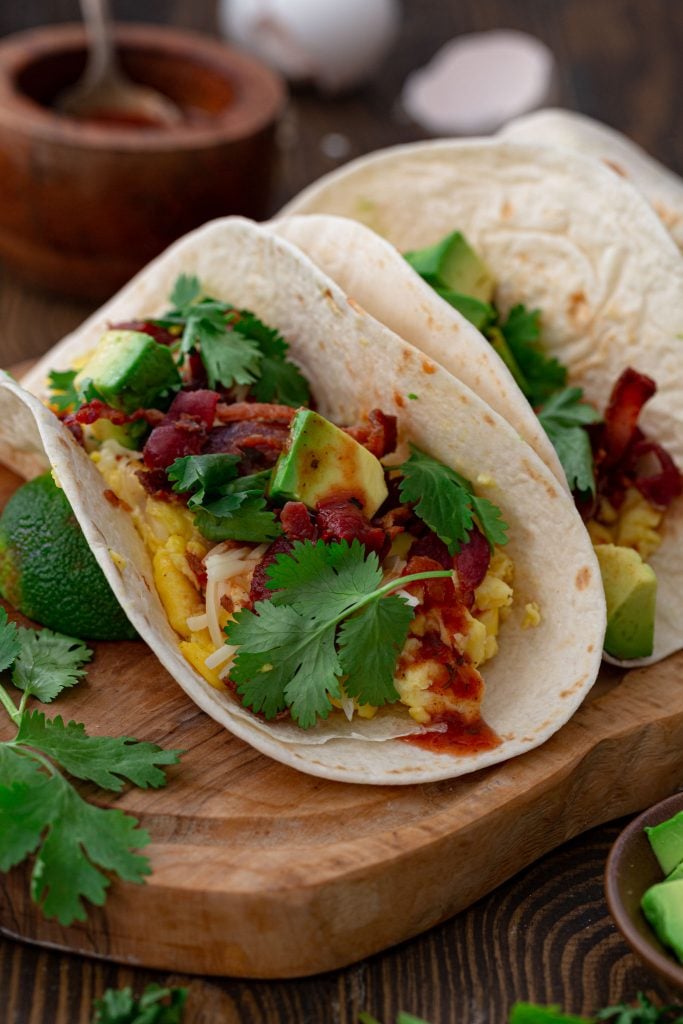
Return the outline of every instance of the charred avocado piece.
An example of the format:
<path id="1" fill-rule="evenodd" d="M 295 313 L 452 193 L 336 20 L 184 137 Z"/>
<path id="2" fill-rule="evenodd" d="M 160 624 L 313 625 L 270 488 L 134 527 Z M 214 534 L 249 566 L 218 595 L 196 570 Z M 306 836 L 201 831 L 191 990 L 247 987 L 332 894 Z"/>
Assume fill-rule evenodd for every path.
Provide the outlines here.
<path id="1" fill-rule="evenodd" d="M 140 408 L 167 408 L 175 391 L 179 388 L 181 381 L 171 350 L 144 333 L 135 330 L 113 329 L 105 333 L 90 358 L 77 375 L 74 384 L 85 402 L 97 396 L 112 407 L 128 414 Z"/>
<path id="2" fill-rule="evenodd" d="M 322 500 L 337 494 L 358 501 L 366 517 L 371 518 L 386 498 L 388 493 L 384 477 L 384 470 L 378 459 L 348 434 L 315 412 L 299 408 L 292 421 L 288 445 L 279 458 L 274 468 L 270 486 L 270 498 L 300 501 L 312 509 Z"/>
<path id="3" fill-rule="evenodd" d="M 607 628 L 604 643 L 604 650 L 613 657 L 625 660 L 646 657 L 652 654 L 653 647 L 657 582 L 655 573 L 633 549 L 610 544 L 595 546 L 605 592 L 607 611 Z"/>

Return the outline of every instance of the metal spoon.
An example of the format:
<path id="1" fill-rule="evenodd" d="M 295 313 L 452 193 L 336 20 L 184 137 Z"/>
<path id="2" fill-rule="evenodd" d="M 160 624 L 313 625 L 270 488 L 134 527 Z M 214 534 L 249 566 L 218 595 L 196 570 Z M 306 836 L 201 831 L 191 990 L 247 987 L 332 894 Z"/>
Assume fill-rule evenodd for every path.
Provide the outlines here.
<path id="1" fill-rule="evenodd" d="M 85 71 L 77 83 L 60 94 L 54 102 L 57 108 L 67 114 L 78 117 L 155 125 L 168 125 L 178 123 L 182 118 L 181 111 L 173 102 L 153 89 L 135 84 L 121 70 L 114 47 L 108 0 L 79 0 L 89 42 L 88 58 Z"/>

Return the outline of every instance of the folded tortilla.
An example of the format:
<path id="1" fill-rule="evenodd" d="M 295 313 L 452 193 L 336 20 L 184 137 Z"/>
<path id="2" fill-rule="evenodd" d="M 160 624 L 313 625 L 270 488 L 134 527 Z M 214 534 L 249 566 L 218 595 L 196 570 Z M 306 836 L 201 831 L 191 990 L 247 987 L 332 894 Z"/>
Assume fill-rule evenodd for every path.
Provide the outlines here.
<path id="1" fill-rule="evenodd" d="M 616 130 L 584 115 L 572 111 L 557 109 L 546 109 L 512 120 L 498 133 L 502 137 L 512 141 L 558 147 L 598 159 L 616 174 L 626 179 L 644 195 L 670 233 L 679 249 L 683 251 L 683 180 L 651 156 L 634 142 Z"/>
<path id="2" fill-rule="evenodd" d="M 504 313 L 518 303 L 540 310 L 543 347 L 569 368 L 569 383 L 580 385 L 589 401 L 602 410 L 622 370 L 628 365 L 656 380 L 658 392 L 646 405 L 639 423 L 648 436 L 664 446 L 681 469 L 683 459 L 683 264 L 676 246 L 641 194 L 628 182 L 594 160 L 556 149 L 497 140 L 431 141 L 392 148 L 358 159 L 316 182 L 287 205 L 280 215 L 335 215 L 362 223 L 397 247 L 393 251 L 371 238 L 341 234 L 343 225 L 299 224 L 277 226 L 279 231 L 299 245 L 372 314 L 388 321 L 387 308 L 396 306 L 390 324 L 412 343 L 434 353 L 449 371 L 460 376 L 467 356 L 442 340 L 462 330 L 461 317 L 434 293 L 430 301 L 414 280 L 408 296 L 405 271 L 398 253 L 431 245 L 453 230 L 460 230 L 491 269 L 497 282 L 496 305 Z M 649 560 L 658 578 L 654 653 L 631 664 L 649 664 L 683 647 L 683 499 L 678 498 L 665 513 L 662 544 Z M 521 392 L 506 388 L 493 404 L 547 459 L 546 445 L 539 446 L 520 421 Z M 482 387 L 471 378 L 467 382 L 483 395 Z M 491 349 L 487 359 L 501 365 Z M 423 318 L 419 334 L 414 321 Z M 364 281 L 374 285 L 359 292 Z"/>
<path id="3" fill-rule="evenodd" d="M 263 753 L 305 772 L 343 781 L 382 784 L 414 783 L 461 775 L 524 752 L 543 742 L 569 718 L 597 677 L 606 612 L 597 563 L 578 515 L 555 477 L 508 423 L 445 370 L 368 315 L 297 249 L 268 230 L 236 217 L 214 222 L 180 240 L 44 358 L 24 380 L 32 395 L 7 378 L 0 382 L 0 456 L 7 464 L 32 473 L 52 465 L 107 579 L 134 626 L 186 693 L 206 712 Z M 403 729 L 396 717 L 408 718 L 407 709 L 382 709 L 374 720 L 345 722 L 339 714 L 307 732 L 286 721 L 265 722 L 204 680 L 182 656 L 155 589 L 149 555 L 124 508 L 112 506 L 103 496 L 107 485 L 88 456 L 36 396 L 44 397 L 48 370 L 67 368 L 92 349 L 110 322 L 158 316 L 166 307 L 172 286 L 180 273 L 197 275 L 206 293 L 249 309 L 281 331 L 290 343 L 290 354 L 308 377 L 321 414 L 340 423 L 354 423 L 375 407 L 398 416 L 400 436 L 474 480 L 486 474 L 486 495 L 499 505 L 511 530 L 507 551 L 515 563 L 515 608 L 499 633 L 499 654 L 485 665 L 486 692 L 481 714 L 503 741 L 493 749 L 468 756 L 432 753 L 395 738 Z M 525 603 L 536 601 L 543 617 L 537 628 L 521 629 Z"/>

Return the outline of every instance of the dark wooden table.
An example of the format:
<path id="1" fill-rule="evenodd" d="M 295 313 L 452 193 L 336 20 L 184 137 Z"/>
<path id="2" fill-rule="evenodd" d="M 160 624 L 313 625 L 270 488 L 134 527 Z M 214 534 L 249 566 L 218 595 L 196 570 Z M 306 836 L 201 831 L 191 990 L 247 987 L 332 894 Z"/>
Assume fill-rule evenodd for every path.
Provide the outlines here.
<path id="1" fill-rule="evenodd" d="M 175 978 L 191 985 L 186 1022 L 241 1024 L 353 1024 L 362 1009 L 391 1024 L 401 1008 L 437 1024 L 503 1024 L 515 998 L 560 1004 L 569 1012 L 590 1014 L 603 1005 L 633 999 L 638 989 L 663 1000 L 668 995 L 630 953 L 615 930 L 605 904 L 602 885 L 605 856 L 621 824 L 614 823 L 589 832 L 546 857 L 464 913 L 418 939 L 339 972 L 300 981 L 270 982 Z M 272 205 L 273 210 L 313 179 L 337 165 L 320 144 L 332 131 L 348 137 L 351 157 L 382 146 L 419 137 L 395 103 L 407 71 L 426 62 L 442 42 L 462 32 L 506 26 L 528 31 L 543 39 L 557 55 L 561 103 L 604 120 L 630 135 L 672 168 L 683 173 L 683 110 L 677 102 L 683 93 L 683 6 L 679 0 L 445 0 L 403 0 L 404 18 L 400 37 L 374 81 L 359 93 L 327 101 L 308 91 L 294 94 L 281 135 L 281 160 Z M 37 948 L 0 938 L 0 1024 L 87 1024 L 93 999 L 109 987 L 131 985 L 138 992 L 150 981 L 166 982 L 166 975 Z M 91 310 L 88 306 L 32 291 L 4 273 L 0 279 L 0 366 L 41 354 Z M 196 29 L 216 30 L 212 0 L 113 0 L 117 18 L 164 21 Z M 24 0 L 0 5 L 0 34 L 48 22 L 75 19 L 77 0 Z M 495 847 L 481 854 L 496 857 Z"/>

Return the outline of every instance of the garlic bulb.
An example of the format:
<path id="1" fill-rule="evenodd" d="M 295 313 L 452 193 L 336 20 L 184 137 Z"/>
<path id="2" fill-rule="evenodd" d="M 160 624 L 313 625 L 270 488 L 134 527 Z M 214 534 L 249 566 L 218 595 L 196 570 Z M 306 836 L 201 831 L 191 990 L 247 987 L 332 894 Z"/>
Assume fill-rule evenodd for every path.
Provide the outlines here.
<path id="1" fill-rule="evenodd" d="M 342 91 L 370 78 L 391 44 L 398 28 L 399 12 L 397 0 L 221 0 L 219 16 L 222 31 L 241 46 L 255 54 L 293 80 L 312 80 L 322 91 L 330 93 Z"/>

